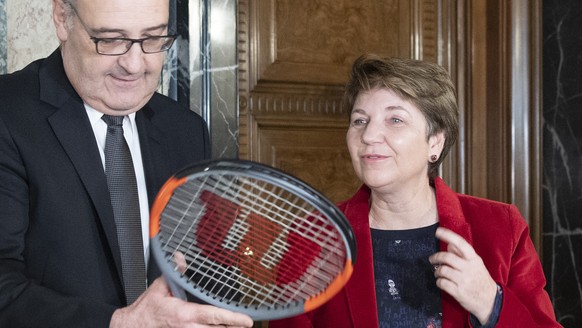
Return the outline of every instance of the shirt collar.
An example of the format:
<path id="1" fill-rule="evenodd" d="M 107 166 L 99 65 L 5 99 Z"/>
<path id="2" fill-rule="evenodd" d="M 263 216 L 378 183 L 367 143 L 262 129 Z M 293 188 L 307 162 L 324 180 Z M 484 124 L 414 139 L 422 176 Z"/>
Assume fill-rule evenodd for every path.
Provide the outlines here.
<path id="1" fill-rule="evenodd" d="M 100 123 L 106 124 L 101 118 L 104 114 L 100 112 L 88 105 L 88 104 L 84 103 L 84 106 L 88 115 L 91 125 L 94 126 L 97 124 L 102 124 Z M 132 129 L 135 125 L 135 119 L 136 113 L 134 112 L 126 116 L 130 121 Z"/>

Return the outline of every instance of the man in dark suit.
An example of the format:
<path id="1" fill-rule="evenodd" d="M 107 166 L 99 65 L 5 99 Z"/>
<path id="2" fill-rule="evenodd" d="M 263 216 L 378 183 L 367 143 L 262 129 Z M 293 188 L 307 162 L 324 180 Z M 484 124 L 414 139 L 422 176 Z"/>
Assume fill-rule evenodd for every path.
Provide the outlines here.
<path id="1" fill-rule="evenodd" d="M 163 279 L 150 279 L 148 288 L 134 301 L 125 295 L 120 246 L 125 237 L 115 228 L 117 220 L 105 168 L 106 138 L 108 127 L 102 116 L 122 116 L 123 128 L 135 171 L 139 208 L 137 221 L 141 221 L 143 260 L 152 270 L 153 265 L 148 259 L 148 211 L 160 187 L 172 174 L 190 163 L 210 157 L 209 138 L 205 123 L 199 116 L 156 92 L 166 51 L 175 39 L 167 35 L 169 0 L 53 0 L 53 18 L 61 47 L 47 58 L 32 63 L 21 71 L 0 77 L 0 327 L 74 327 L 237 326 L 253 326 L 248 316 L 205 305 L 185 302 L 173 297 Z"/>

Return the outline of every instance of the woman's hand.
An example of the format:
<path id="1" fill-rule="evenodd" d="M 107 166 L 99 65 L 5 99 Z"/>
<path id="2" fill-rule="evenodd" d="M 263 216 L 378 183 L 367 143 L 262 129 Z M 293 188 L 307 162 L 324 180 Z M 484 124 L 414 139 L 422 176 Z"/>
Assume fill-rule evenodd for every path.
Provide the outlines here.
<path id="1" fill-rule="evenodd" d="M 429 259 L 430 263 L 435 267 L 435 275 L 437 287 L 446 292 L 458 301 L 462 307 L 472 314 L 479 320 L 481 324 L 486 324 L 492 311 L 497 291 L 497 285 L 490 275 L 481 258 L 470 244 L 459 235 L 445 228 L 439 227 L 436 232 L 436 237 L 443 242 L 448 244 L 447 251 L 434 253 Z"/>

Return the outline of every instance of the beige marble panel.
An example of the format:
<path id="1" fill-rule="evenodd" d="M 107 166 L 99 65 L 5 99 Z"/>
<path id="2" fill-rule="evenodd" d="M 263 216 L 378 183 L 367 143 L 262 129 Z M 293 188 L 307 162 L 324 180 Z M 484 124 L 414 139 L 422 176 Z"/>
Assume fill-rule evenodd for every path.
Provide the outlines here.
<path id="1" fill-rule="evenodd" d="M 32 61 L 49 55 L 58 45 L 58 41 L 52 21 L 52 0 L 6 0 L 7 29 L 7 68 L 9 73 L 22 68 Z"/>

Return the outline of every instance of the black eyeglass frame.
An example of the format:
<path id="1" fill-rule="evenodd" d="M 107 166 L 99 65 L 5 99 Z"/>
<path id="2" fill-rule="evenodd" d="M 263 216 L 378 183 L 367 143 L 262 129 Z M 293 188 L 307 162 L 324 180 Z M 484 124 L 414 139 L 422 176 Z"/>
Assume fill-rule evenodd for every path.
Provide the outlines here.
<path id="1" fill-rule="evenodd" d="M 134 43 L 139 43 L 141 49 L 144 54 L 152 54 L 167 51 L 170 49 L 178 36 L 177 34 L 166 35 L 156 36 L 152 36 L 144 38 L 137 39 L 127 38 L 100 38 L 92 36 L 90 30 L 85 23 L 81 18 L 78 13 L 76 8 L 71 4 L 69 4 L 72 10 L 85 31 L 89 36 L 91 40 L 95 43 L 96 51 L 98 54 L 108 56 L 120 56 L 126 54 L 130 50 Z M 126 46 L 126 50 L 121 53 L 104 53 L 99 50 L 99 42 L 114 42 L 119 41 L 125 42 Z M 164 42 L 166 46 L 161 48 L 160 50 L 152 51 L 147 51 L 144 49 L 143 42 L 150 40 L 158 40 L 160 39 L 170 39 L 168 44 L 168 41 Z M 131 43 L 126 43 L 129 41 Z"/>
<path id="2" fill-rule="evenodd" d="M 95 43 L 96 48 L 96 52 L 101 55 L 110 56 L 118 56 L 126 54 L 130 50 L 134 43 L 139 43 L 141 49 L 143 53 L 148 54 L 158 53 L 166 51 L 170 49 L 178 35 L 172 35 L 152 36 L 144 38 L 137 39 L 127 38 L 100 38 L 89 35 L 91 40 Z M 126 50 L 121 53 L 105 53 L 99 50 L 99 42 L 114 42 L 116 41 L 130 42 L 132 43 L 126 43 Z M 144 49 L 143 42 L 150 40 L 158 40 L 161 39 L 169 39 L 172 41 L 167 44 L 168 41 L 164 42 L 166 46 L 161 48 L 160 50 L 152 51 L 147 51 Z"/>

